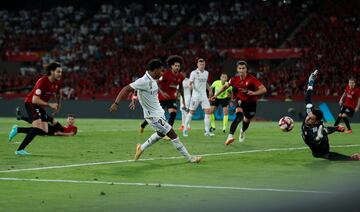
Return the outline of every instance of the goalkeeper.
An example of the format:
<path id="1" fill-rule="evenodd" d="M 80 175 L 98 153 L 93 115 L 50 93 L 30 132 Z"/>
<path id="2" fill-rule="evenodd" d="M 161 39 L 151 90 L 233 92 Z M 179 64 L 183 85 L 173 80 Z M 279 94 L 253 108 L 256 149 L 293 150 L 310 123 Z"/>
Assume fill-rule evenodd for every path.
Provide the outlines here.
<path id="1" fill-rule="evenodd" d="M 307 89 L 305 95 L 306 112 L 306 116 L 303 121 L 301 128 L 302 137 L 305 143 L 308 145 L 312 152 L 312 155 L 316 158 L 323 158 L 329 160 L 360 160 L 360 154 L 356 153 L 351 156 L 352 157 L 334 152 L 330 152 L 330 149 L 328 135 L 336 131 L 339 132 L 344 132 L 345 128 L 343 126 L 329 127 L 324 127 L 322 120 L 323 116 L 323 112 L 319 109 L 314 107 L 311 100 L 311 96 L 313 92 L 314 84 L 316 78 L 318 74 L 318 70 L 315 70 L 310 76 L 308 80 Z"/>

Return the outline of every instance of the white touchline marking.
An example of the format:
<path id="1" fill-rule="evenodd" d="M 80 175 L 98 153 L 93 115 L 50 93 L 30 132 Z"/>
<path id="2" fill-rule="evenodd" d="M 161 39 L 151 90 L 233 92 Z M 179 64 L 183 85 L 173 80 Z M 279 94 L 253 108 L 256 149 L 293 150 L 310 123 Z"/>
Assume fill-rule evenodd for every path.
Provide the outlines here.
<path id="1" fill-rule="evenodd" d="M 88 184 L 102 184 L 115 185 L 138 186 L 144 186 L 163 187 L 186 188 L 210 189 L 233 190 L 254 191 L 258 191 L 277 192 L 300 193 L 308 193 L 327 194 L 331 194 L 335 192 L 325 191 L 295 189 L 289 189 L 267 188 L 253 188 L 245 187 L 223 186 L 201 185 L 188 185 L 180 184 L 146 183 L 139 183 L 121 182 L 99 181 L 88 181 L 72 180 L 50 179 L 35 179 L 15 178 L 0 178 L 0 181 L 28 181 L 37 182 L 60 183 L 65 183 Z"/>
<path id="2" fill-rule="evenodd" d="M 118 160 L 116 161 L 95 162 L 76 164 L 63 165 L 53 166 L 41 167 L 29 168 L 21 169 L 5 170 L 1 170 L 0 173 L 20 172 L 27 171 L 44 170 L 53 169 L 68 168 L 75 167 L 92 166 L 99 165 L 112 164 L 127 163 L 136 162 L 133 160 Z M 288 151 L 299 150 L 308 149 L 308 147 L 296 147 L 292 148 L 276 148 L 257 150 L 242 151 L 234 152 L 212 153 L 198 155 L 201 156 L 217 156 L 228 155 L 241 154 L 252 153 L 263 152 L 284 151 Z M 184 157 L 182 156 L 173 156 L 175 157 L 150 158 L 142 159 L 137 160 L 140 161 L 144 161 L 165 160 L 169 160 L 180 159 Z M 339 148 L 356 147 L 360 146 L 360 144 L 354 144 L 350 145 L 344 145 L 330 146 L 333 148 Z"/>

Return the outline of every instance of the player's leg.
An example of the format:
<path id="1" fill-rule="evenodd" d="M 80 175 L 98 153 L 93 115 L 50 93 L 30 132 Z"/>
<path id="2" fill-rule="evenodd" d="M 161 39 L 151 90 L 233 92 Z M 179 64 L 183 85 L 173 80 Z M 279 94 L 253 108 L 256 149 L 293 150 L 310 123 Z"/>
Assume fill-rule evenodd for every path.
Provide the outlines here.
<path id="1" fill-rule="evenodd" d="M 28 113 L 29 117 L 33 120 L 32 123 L 32 129 L 27 132 L 25 137 L 15 153 L 16 154 L 21 155 L 25 155 L 30 154 L 24 150 L 29 143 L 33 140 L 35 136 L 39 135 L 43 135 L 47 133 L 48 132 L 48 128 L 46 118 L 46 111 L 41 108 L 35 105 L 31 104 L 25 104 L 25 107 Z"/>
<path id="2" fill-rule="evenodd" d="M 31 119 L 29 117 L 23 116 L 21 112 L 20 107 L 16 107 L 16 119 L 18 120 L 22 120 L 30 124 L 31 124 Z"/>
<path id="3" fill-rule="evenodd" d="M 169 136 L 171 140 L 173 144 L 173 145 L 186 159 L 188 161 L 191 163 L 196 163 L 200 162 L 201 158 L 202 157 L 196 156 L 191 156 L 186 148 L 180 140 L 178 136 L 172 128 L 167 134 L 168 138 Z"/>
<path id="4" fill-rule="evenodd" d="M 196 110 L 199 105 L 200 101 L 197 99 L 192 99 L 190 103 L 190 108 L 189 108 L 190 110 L 186 117 L 185 122 L 185 126 L 189 126 L 192 119 L 192 117 L 195 113 Z M 188 129 L 185 127 L 183 130 L 183 135 L 184 137 L 188 136 Z"/>
<path id="5" fill-rule="evenodd" d="M 139 143 L 136 147 L 135 160 L 137 160 L 146 149 L 159 140 L 165 135 L 167 135 L 171 140 L 176 149 L 189 161 L 192 162 L 199 162 L 201 158 L 195 158 L 190 155 L 185 147 L 180 141 L 177 135 L 169 123 L 168 124 L 164 118 L 152 118 L 148 120 L 151 126 L 155 129 L 156 129 L 157 133 L 155 133 L 145 142 L 141 145 Z"/>
<path id="6" fill-rule="evenodd" d="M 327 127 L 323 129 L 322 130 L 322 131 L 324 135 L 321 139 L 320 143 L 315 145 L 318 147 L 316 152 L 312 154 L 315 156 L 313 157 L 320 157 L 328 160 L 337 161 L 347 161 L 352 160 L 354 159 L 350 156 L 349 156 L 335 152 L 330 152 L 329 140 L 327 135 L 336 131 L 336 127 Z"/>
<path id="7" fill-rule="evenodd" d="M 169 118 L 168 122 L 172 127 L 174 124 L 174 123 L 177 113 L 177 105 L 175 100 L 174 100 L 170 102 L 169 103 L 169 104 L 167 108 L 168 108 Z"/>
<path id="8" fill-rule="evenodd" d="M 345 115 L 345 113 L 346 107 L 344 106 L 342 106 L 337 118 L 334 124 L 334 126 L 337 126 L 341 121 Z"/>
<path id="9" fill-rule="evenodd" d="M 156 131 L 156 132 L 149 137 L 143 144 L 137 144 L 136 146 L 136 150 L 134 160 L 138 160 L 142 153 L 149 147 L 154 144 L 158 141 L 163 137 L 165 136 L 165 134 L 161 132 L 164 131 L 162 125 L 166 122 L 164 118 L 148 118 L 144 120 L 151 125 Z"/>
<path id="10" fill-rule="evenodd" d="M 234 142 L 234 134 L 237 128 L 239 123 L 243 120 L 243 111 L 240 104 L 236 108 L 236 116 L 232 123 L 230 127 L 230 131 L 228 135 L 226 142 L 225 140 L 225 145 L 228 145 Z"/>
<path id="11" fill-rule="evenodd" d="M 139 130 L 141 134 L 143 133 L 145 128 L 148 124 L 149 123 L 145 120 L 141 123 L 140 128 L 140 130 Z"/>
<path id="12" fill-rule="evenodd" d="M 210 130 L 211 132 L 215 131 L 216 127 L 215 121 L 215 117 L 214 113 L 216 109 L 216 106 L 212 105 L 211 105 L 210 120 Z"/>
<path id="13" fill-rule="evenodd" d="M 343 120 L 347 128 L 347 132 L 346 130 L 345 133 L 352 133 L 352 130 L 350 124 L 350 119 L 354 116 L 352 115 L 356 112 L 354 111 L 356 110 L 349 108 L 346 107 L 343 117 Z"/>
<path id="14" fill-rule="evenodd" d="M 252 120 L 256 113 L 256 102 L 250 102 L 252 103 L 247 103 L 243 104 L 244 114 L 243 124 L 241 129 L 240 132 L 239 138 L 239 142 L 244 142 L 245 138 L 245 132 L 248 128 L 250 124 L 251 120 Z"/>
<path id="15" fill-rule="evenodd" d="M 223 132 L 225 133 L 227 128 L 228 122 L 228 107 L 230 100 L 230 98 L 225 98 L 227 99 L 224 99 L 222 104 L 221 105 L 223 109 Z"/>
<path id="16" fill-rule="evenodd" d="M 177 106 L 175 100 L 169 103 L 171 104 L 166 108 L 168 108 L 169 118 L 168 122 L 172 127 L 174 124 L 174 123 L 177 113 Z M 167 141 L 171 140 L 167 135 L 162 138 Z"/>
<path id="17" fill-rule="evenodd" d="M 214 114 L 216 109 L 219 105 L 219 103 L 218 99 L 213 100 L 215 101 L 210 102 L 211 107 L 210 122 L 210 132 L 212 132 L 216 130 L 215 117 L 215 115 Z"/>
<path id="18" fill-rule="evenodd" d="M 185 97 L 185 107 L 184 109 L 184 104 L 182 98 L 180 98 L 181 105 L 180 103 L 181 108 L 182 120 L 182 124 L 180 128 L 179 129 L 179 130 L 183 130 L 185 126 L 186 117 L 189 110 L 190 104 L 190 97 L 186 96 Z M 188 127 L 189 129 L 189 126 Z"/>
<path id="19" fill-rule="evenodd" d="M 339 113 L 337 118 L 334 124 L 334 126 L 338 126 L 340 122 L 342 119 L 343 114 L 341 113 Z"/>
<path id="20" fill-rule="evenodd" d="M 187 113 L 186 110 L 182 109 L 181 110 L 182 120 L 182 124 L 180 128 L 179 129 L 179 130 L 183 130 L 185 125 L 185 121 Z"/>
<path id="21" fill-rule="evenodd" d="M 210 131 L 210 119 L 211 109 L 209 100 L 207 98 L 203 98 L 201 101 L 201 106 L 205 113 L 204 120 L 205 130 L 205 134 L 203 135 L 208 136 L 213 136 L 215 135 L 211 132 Z"/>
<path id="22" fill-rule="evenodd" d="M 350 122 L 347 116 L 345 116 L 344 115 L 343 120 L 347 128 L 347 131 L 345 132 L 349 133 L 352 132 L 351 125 L 350 127 Z"/>

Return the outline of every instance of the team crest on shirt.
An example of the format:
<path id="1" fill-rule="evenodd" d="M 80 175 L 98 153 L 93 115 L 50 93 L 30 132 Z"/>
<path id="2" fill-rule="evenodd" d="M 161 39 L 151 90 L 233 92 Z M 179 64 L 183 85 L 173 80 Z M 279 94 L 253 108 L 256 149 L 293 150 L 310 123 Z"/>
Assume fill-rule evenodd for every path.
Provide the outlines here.
<path id="1" fill-rule="evenodd" d="M 41 89 L 36 89 L 35 93 L 36 95 L 40 95 L 41 93 Z"/>

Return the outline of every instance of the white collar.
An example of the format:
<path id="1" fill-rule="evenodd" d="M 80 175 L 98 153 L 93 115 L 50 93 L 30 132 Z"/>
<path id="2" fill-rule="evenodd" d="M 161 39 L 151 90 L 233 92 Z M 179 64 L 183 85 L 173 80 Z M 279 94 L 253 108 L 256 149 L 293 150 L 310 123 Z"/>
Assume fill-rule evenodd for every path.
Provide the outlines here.
<path id="1" fill-rule="evenodd" d="M 155 81 L 152 77 L 148 72 L 147 70 L 145 74 L 149 79 L 150 77 L 150 80 Z"/>

